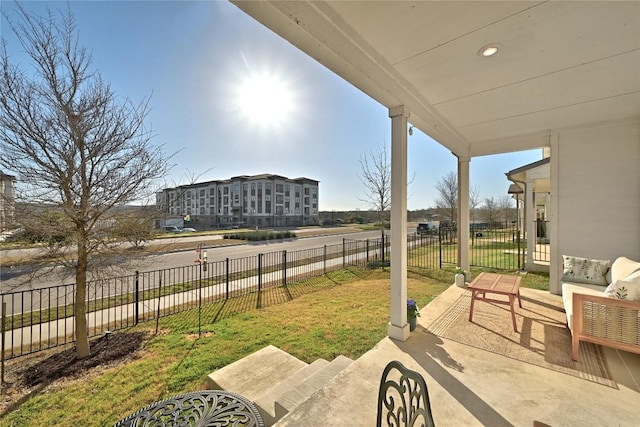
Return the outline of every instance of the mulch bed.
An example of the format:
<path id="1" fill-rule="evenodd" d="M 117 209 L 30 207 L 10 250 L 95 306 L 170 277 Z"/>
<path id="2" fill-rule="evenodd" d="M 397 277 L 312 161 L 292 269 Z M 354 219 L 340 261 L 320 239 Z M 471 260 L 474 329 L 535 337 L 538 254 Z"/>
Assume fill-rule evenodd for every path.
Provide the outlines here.
<path id="1" fill-rule="evenodd" d="M 91 356 L 79 360 L 76 356 L 75 346 L 59 350 L 53 350 L 45 357 L 37 353 L 33 355 L 24 356 L 7 362 L 7 374 L 5 379 L 6 383 L 0 387 L 3 396 L 0 400 L 0 414 L 13 410 L 18 406 L 33 392 L 57 380 L 78 377 L 100 366 L 110 365 L 123 360 L 129 360 L 134 357 L 148 339 L 148 332 L 119 332 L 93 339 L 90 343 Z"/>

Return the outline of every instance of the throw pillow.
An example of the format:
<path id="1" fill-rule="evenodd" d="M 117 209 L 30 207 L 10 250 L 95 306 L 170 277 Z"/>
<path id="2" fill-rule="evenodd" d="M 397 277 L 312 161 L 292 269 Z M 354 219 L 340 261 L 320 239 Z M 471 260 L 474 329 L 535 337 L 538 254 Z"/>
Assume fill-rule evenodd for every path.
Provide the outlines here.
<path id="1" fill-rule="evenodd" d="M 611 298 L 616 298 L 621 300 L 636 301 L 640 302 L 640 282 L 634 281 L 618 280 L 608 286 L 604 292 L 604 296 Z"/>
<path id="2" fill-rule="evenodd" d="M 583 258 L 563 255 L 563 263 L 564 269 L 562 279 L 563 281 L 593 284 L 607 286 L 608 284 L 605 276 L 609 268 L 610 261 L 606 260 L 591 260 Z"/>

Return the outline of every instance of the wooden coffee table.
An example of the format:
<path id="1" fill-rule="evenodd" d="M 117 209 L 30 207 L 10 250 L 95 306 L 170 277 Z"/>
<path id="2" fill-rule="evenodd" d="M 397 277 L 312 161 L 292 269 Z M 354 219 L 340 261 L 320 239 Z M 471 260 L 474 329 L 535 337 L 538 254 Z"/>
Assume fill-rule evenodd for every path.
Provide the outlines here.
<path id="1" fill-rule="evenodd" d="M 503 275 L 494 273 L 486 273 L 482 272 L 469 284 L 468 288 L 472 293 L 469 317 L 469 321 L 472 321 L 474 306 L 474 302 L 478 300 L 510 305 L 511 314 L 514 331 L 517 332 L 517 328 L 514 310 L 514 302 L 516 295 L 518 299 L 519 307 L 522 308 L 522 306 L 519 289 L 521 278 L 520 276 Z M 504 295 L 508 296 L 509 301 L 485 297 L 488 294 Z"/>

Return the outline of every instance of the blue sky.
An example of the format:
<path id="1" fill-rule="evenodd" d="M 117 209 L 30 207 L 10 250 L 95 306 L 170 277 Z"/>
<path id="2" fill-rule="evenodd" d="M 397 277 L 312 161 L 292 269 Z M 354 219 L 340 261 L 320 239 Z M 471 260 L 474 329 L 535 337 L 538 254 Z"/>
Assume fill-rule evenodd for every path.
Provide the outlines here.
<path id="1" fill-rule="evenodd" d="M 153 129 L 155 144 L 164 144 L 175 165 L 167 179 L 167 186 L 188 183 L 195 177 L 201 180 L 227 179 L 232 176 L 270 173 L 293 177 L 303 176 L 320 181 L 320 210 L 366 209 L 364 188 L 359 179 L 361 156 L 382 144 L 390 146 L 390 120 L 386 109 L 226 1 L 83 1 L 69 3 L 76 18 L 81 42 L 92 54 L 93 65 L 121 99 L 129 98 L 135 103 L 151 95 L 147 125 Z M 414 177 L 409 192 L 408 208 L 412 210 L 433 207 L 438 196 L 434 185 L 447 173 L 456 171 L 456 158 L 446 149 L 419 131 L 408 139 L 409 177 Z M 503 173 L 541 158 L 541 150 L 475 158 L 471 162 L 471 185 L 478 187 L 481 199 L 505 195 L 509 184 Z M 3 15 L 1 33 L 8 42 L 8 53 L 26 69 L 30 69 Z M 23 3 L 28 10 L 44 15 L 47 5 L 51 10 L 66 9 L 66 2 L 30 2 Z M 1 1 L 0 8 L 15 21 L 14 3 Z M 265 88 L 269 89 L 263 96 L 275 95 L 268 102 L 256 96 Z"/>

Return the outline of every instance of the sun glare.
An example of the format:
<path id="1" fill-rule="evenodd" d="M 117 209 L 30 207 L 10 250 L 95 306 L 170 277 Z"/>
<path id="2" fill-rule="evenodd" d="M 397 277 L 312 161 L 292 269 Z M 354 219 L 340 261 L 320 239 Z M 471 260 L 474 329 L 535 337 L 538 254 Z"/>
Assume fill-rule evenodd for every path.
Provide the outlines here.
<path id="1" fill-rule="evenodd" d="M 239 87 L 237 100 L 239 109 L 246 119 L 257 126 L 276 128 L 280 127 L 289 120 L 294 107 L 293 91 L 283 79 L 272 75 L 262 74 L 247 77 Z"/>

